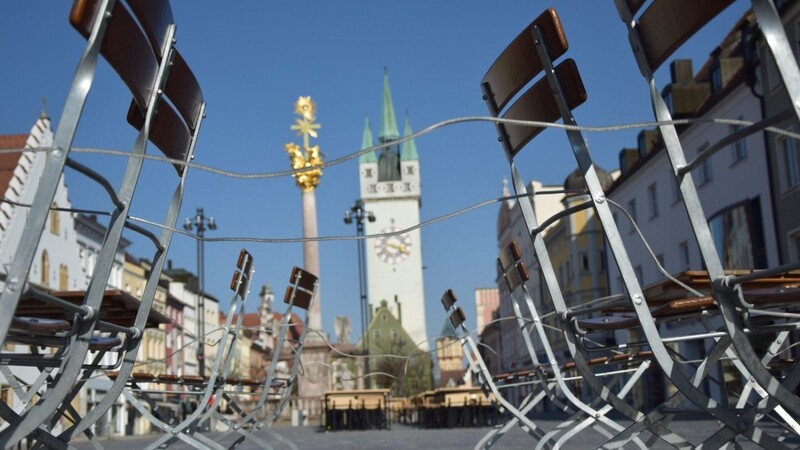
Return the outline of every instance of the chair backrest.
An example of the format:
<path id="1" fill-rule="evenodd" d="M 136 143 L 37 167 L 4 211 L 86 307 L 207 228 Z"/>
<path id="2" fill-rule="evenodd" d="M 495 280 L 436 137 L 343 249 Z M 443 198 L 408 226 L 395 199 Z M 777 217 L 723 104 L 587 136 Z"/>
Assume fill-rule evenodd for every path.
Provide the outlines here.
<path id="1" fill-rule="evenodd" d="M 731 4 L 734 0 L 705 0 L 700 2 L 689 0 L 655 0 L 642 13 L 637 21 L 637 25 L 642 43 L 642 49 L 651 71 L 657 70 L 667 59 L 672 54 L 707 23 Z M 645 0 L 625 0 L 632 14 L 636 14 L 644 4 Z"/>
<path id="2" fill-rule="evenodd" d="M 77 68 L 53 142 L 53 158 L 47 159 L 23 232 L 25 236 L 41 236 L 49 208 L 68 157 L 95 74 L 98 59 L 101 55 L 120 77 L 131 92 L 133 106 L 128 121 L 141 130 L 131 154 L 137 156 L 144 153 L 149 139 L 167 156 L 184 162 L 192 155 L 205 106 L 199 84 L 186 63 L 174 48 L 175 26 L 169 0 L 75 0 L 70 15 L 70 24 L 88 40 Z M 128 212 L 141 171 L 142 159 L 134 157 L 129 160 L 118 190 L 111 193 L 108 181 L 88 167 L 69 163 L 72 167 L 102 184 L 109 192 L 115 205 L 91 281 L 83 301 L 83 307 L 94 309 L 100 308 L 123 230 L 127 226 Z M 24 414 L 3 440 L 4 444 L 13 445 L 40 425 L 37 418 L 49 416 L 69 392 L 81 366 L 97 315 L 80 318 L 88 322 L 71 341 L 69 351 L 60 368 L 58 381 L 46 391 L 31 413 Z M 181 178 L 169 205 L 160 239 L 153 239 L 152 234 L 144 233 L 156 242 L 156 254 L 139 309 L 149 311 L 180 207 L 185 177 L 184 164 L 175 164 Z M 31 266 L 39 239 L 33 238 L 19 246 L 9 272 L 10 278 L 24 280 Z M 67 440 L 93 421 L 93 415 L 102 415 L 121 391 L 122 383 L 130 372 L 127 360 L 120 371 L 122 381 L 113 388 L 116 394 L 93 410 L 63 438 Z M 4 290 L 3 295 L 3 309 L 16 307 L 20 293 Z M 146 316 L 138 314 L 134 328 L 141 331 Z M 5 319 L 0 318 L 0 339 L 4 338 L 6 328 Z M 139 344 L 138 338 L 127 347 L 135 354 Z M 140 227 L 130 226 L 134 231 L 143 232 Z"/>
<path id="3" fill-rule="evenodd" d="M 144 126 L 145 114 L 159 70 L 159 60 L 164 56 L 166 31 L 173 22 L 171 7 L 167 1 L 129 1 L 130 13 L 119 0 L 114 6 L 101 47 L 100 52 L 127 85 L 133 96 L 128 115 L 129 124 L 140 130 Z M 163 89 L 163 95 L 157 98 L 158 103 L 149 138 L 167 157 L 185 161 L 191 138 L 199 122 L 203 96 L 198 81 L 179 52 L 174 51 L 169 68 L 170 72 Z M 99 13 L 101 0 L 79 0 L 74 3 L 70 18 L 71 25 L 88 39 Z M 183 165 L 175 165 L 180 175 L 183 170 Z M 124 41 L 127 45 L 118 45 Z M 168 98 L 169 102 L 164 101 L 164 97 Z"/>
<path id="4" fill-rule="evenodd" d="M 549 9 L 538 17 L 516 37 L 494 62 L 483 78 L 481 84 L 485 100 L 492 116 L 506 119 L 551 122 L 561 117 L 547 80 L 543 78 L 537 82 L 516 100 L 511 106 L 504 110 L 517 94 L 545 69 L 539 58 L 533 57 L 537 52 L 535 45 L 537 31 L 543 35 L 546 49 L 552 59 L 556 59 L 565 53 L 569 47 L 558 15 L 554 9 Z M 572 110 L 588 98 L 574 60 L 566 59 L 555 68 L 556 74 L 562 85 L 569 105 Z M 508 156 L 513 157 L 533 138 L 541 132 L 544 128 L 531 126 L 500 123 L 498 127 Z"/>

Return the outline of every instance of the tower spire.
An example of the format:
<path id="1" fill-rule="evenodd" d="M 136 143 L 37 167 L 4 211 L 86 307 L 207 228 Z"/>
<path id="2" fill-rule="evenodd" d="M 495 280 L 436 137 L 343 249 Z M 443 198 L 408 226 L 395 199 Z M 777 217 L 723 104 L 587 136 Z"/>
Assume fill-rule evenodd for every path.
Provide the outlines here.
<path id="1" fill-rule="evenodd" d="M 383 104 L 381 122 L 381 128 L 379 138 L 379 142 L 383 143 L 400 138 L 396 121 L 391 93 L 389 84 L 388 71 L 386 67 L 384 67 Z"/>
<path id="2" fill-rule="evenodd" d="M 374 146 L 374 142 L 370 124 L 368 117 L 365 117 L 365 122 L 364 129 L 362 137 L 362 141 L 361 150 Z M 377 162 L 377 158 L 374 151 L 370 151 L 370 152 L 363 154 L 359 157 L 359 163 L 373 163 Z"/>
<path id="3" fill-rule="evenodd" d="M 415 142 L 412 138 L 411 140 L 404 141 L 401 145 L 401 161 L 419 160 Z M 405 119 L 405 125 L 403 137 L 406 137 L 413 134 L 410 123 L 408 112 L 406 110 Z"/>

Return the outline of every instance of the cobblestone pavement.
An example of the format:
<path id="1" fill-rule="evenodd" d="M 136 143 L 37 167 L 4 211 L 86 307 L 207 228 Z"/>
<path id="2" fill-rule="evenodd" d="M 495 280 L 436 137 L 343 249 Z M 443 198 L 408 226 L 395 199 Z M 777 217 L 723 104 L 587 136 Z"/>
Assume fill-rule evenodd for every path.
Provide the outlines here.
<path id="1" fill-rule="evenodd" d="M 279 426 L 272 429 L 296 444 L 298 448 L 315 450 L 332 449 L 446 449 L 460 450 L 471 449 L 490 428 L 422 429 L 400 425 L 393 425 L 391 430 L 344 431 L 326 432 L 317 427 L 301 427 Z M 676 420 L 669 426 L 694 444 L 698 444 L 714 432 L 717 423 L 707 420 Z M 529 449 L 534 447 L 534 441 L 519 428 L 515 428 L 500 440 L 493 448 L 500 449 Z M 585 430 L 563 446 L 567 449 L 587 449 L 596 448 L 605 442 L 604 436 L 593 430 Z M 107 449 L 135 449 L 142 448 L 155 439 L 154 435 L 148 436 L 120 438 L 101 442 Z M 264 439 L 276 450 L 290 448 L 262 431 L 257 435 Z M 554 419 L 537 419 L 536 423 L 549 431 L 561 421 Z M 795 436 L 783 442 L 790 448 L 800 448 L 800 439 Z M 749 441 L 740 438 L 740 444 L 743 449 L 760 448 Z M 72 443 L 78 449 L 89 449 L 93 447 L 86 441 Z M 245 450 L 261 448 L 252 443 L 246 442 L 237 448 Z M 647 448 L 673 448 L 662 442 L 648 444 Z M 169 448 L 180 449 L 192 448 L 184 443 L 173 443 Z M 776 427 L 765 425 L 764 429 L 774 434 Z M 208 437 L 213 439 L 219 434 L 207 433 Z M 229 444 L 233 439 L 228 438 L 222 444 Z M 631 444 L 624 448 L 637 448 Z"/>

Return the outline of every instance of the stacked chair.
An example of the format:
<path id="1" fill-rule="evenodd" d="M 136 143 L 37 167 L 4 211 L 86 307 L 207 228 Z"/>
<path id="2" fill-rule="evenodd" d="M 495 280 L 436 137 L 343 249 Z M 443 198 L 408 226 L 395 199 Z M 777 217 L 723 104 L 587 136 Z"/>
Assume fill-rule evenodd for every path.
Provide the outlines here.
<path id="1" fill-rule="evenodd" d="M 187 172 L 185 163 L 192 158 L 205 108 L 202 91 L 190 68 L 175 47 L 175 27 L 169 1 L 77 0 L 69 16 L 71 25 L 87 39 L 87 45 L 79 61 L 54 138 L 24 226 L 24 239 L 18 245 L 0 296 L 0 342 L 49 345 L 51 351 L 3 355 L 2 365 L 8 369 L 18 365 L 38 368 L 42 375 L 34 386 L 18 386 L 14 391 L 24 406 L 16 411 L 4 404 L 0 405 L 0 414 L 9 425 L 0 432 L 0 447 L 9 448 L 27 437 L 48 448 L 64 447 L 81 432 L 91 437 L 90 426 L 106 413 L 121 393 L 132 370 L 145 327 L 157 326 L 168 318 L 150 309 L 180 209 Z M 86 292 L 51 292 L 27 281 L 35 254 L 60 178 L 66 166 L 87 176 L 107 192 L 112 206 L 106 235 Z M 69 158 L 73 140 L 81 122 L 82 112 L 93 82 L 100 57 L 104 58 L 125 83 L 132 96 L 127 120 L 138 132 L 123 175 L 117 188 L 101 174 Z M 159 236 L 127 220 L 149 141 L 175 163 L 176 180 Z M 140 302 L 123 293 L 106 290 L 115 255 L 125 229 L 143 235 L 155 244 L 153 264 Z M 88 351 L 113 353 L 118 377 L 99 404 L 82 418 L 70 405 L 82 384 L 98 370 L 108 370 L 96 356 L 87 361 Z M 74 424 L 57 436 L 50 432 L 62 416 Z"/>
<path id="2" fill-rule="evenodd" d="M 537 446 L 553 445 L 556 449 L 562 447 L 567 441 L 589 425 L 604 436 L 610 437 L 614 435 L 611 431 L 621 432 L 625 427 L 606 416 L 612 405 L 606 404 L 599 408 L 600 400 L 587 404 L 574 394 L 570 382 L 584 379 L 584 376 L 572 377 L 568 373 L 578 368 L 574 361 L 559 364 L 545 328 L 543 317 L 538 311 L 532 297 L 525 284 L 529 279 L 528 271 L 522 259 L 519 248 L 513 240 L 501 253 L 497 261 L 498 269 L 509 290 L 515 317 L 531 361 L 538 361 L 537 352 L 530 335 L 534 332 L 547 358 L 547 363 L 536 365 L 532 370 L 495 376 L 493 380 L 500 387 L 522 383 L 533 384 L 539 388 L 530 392 L 520 405 L 518 414 L 527 415 L 545 397 L 556 407 L 570 414 L 569 418 L 547 433 Z M 614 386 L 619 384 L 624 376 L 629 377 L 617 394 L 623 399 L 651 364 L 650 354 L 643 352 L 635 353 L 617 352 L 611 355 L 589 359 L 587 363 L 592 369 L 591 377 L 604 381 L 605 386 Z M 478 447 L 486 448 L 492 445 L 517 423 L 516 414 L 511 420 L 489 431 L 479 443 Z M 644 444 L 637 440 L 635 444 L 644 449 Z M 484 374 L 484 379 L 492 380 L 490 374 Z"/>
<path id="3" fill-rule="evenodd" d="M 512 403 L 505 399 L 497 385 L 492 382 L 490 374 L 485 362 L 478 349 L 478 345 L 465 325 L 466 317 L 461 307 L 454 306 L 458 299 L 452 290 L 447 290 L 442 296 L 441 301 L 451 323 L 465 351 L 465 355 L 469 364 L 470 373 L 476 376 L 487 398 L 494 397 L 501 412 L 507 412 L 514 416 L 514 425 L 519 421 L 519 426 L 538 442 L 542 442 L 545 434 L 543 429 L 537 425 Z"/>
<path id="4" fill-rule="evenodd" d="M 275 421 L 285 407 L 296 381 L 303 345 L 307 331 L 307 316 L 299 338 L 295 341 L 287 339 L 289 328 L 299 324 L 291 323 L 292 309 L 296 307 L 306 310 L 311 306 L 318 284 L 317 276 L 296 267 L 292 271 L 284 300 L 287 306 L 281 321 L 272 362 L 264 380 L 229 377 L 250 284 L 254 270 L 253 259 L 245 249 L 241 251 L 230 287 L 234 293 L 211 368 L 210 375 L 204 376 L 140 373 L 134 373 L 129 377 L 124 395 L 144 417 L 164 433 L 146 448 L 158 448 L 180 439 L 195 448 L 216 450 L 234 448 L 247 440 L 263 448 L 269 448 L 268 443 L 253 434 Z M 151 394 L 164 394 L 166 389 L 149 390 L 143 387 L 144 382 L 149 386 L 156 385 L 178 387 L 171 394 L 196 396 L 197 408 L 182 421 L 176 421 L 159 412 L 157 402 Z M 290 374 L 282 378 L 276 371 L 278 361 L 287 342 L 293 355 Z M 212 417 L 229 430 L 212 439 L 200 433 Z M 248 397 L 259 396 L 251 409 L 247 410 L 236 400 L 243 395 Z M 264 428 L 270 435 L 292 448 L 297 448 L 293 443 L 270 428 Z M 223 401 L 234 414 L 233 418 L 219 412 Z M 270 411 L 268 401 L 275 405 Z M 235 439 L 226 439 L 233 434 Z M 245 387 L 249 392 L 242 392 Z"/>
<path id="5" fill-rule="evenodd" d="M 283 412 L 296 385 L 298 372 L 301 366 L 301 356 L 308 331 L 309 315 L 319 284 L 318 276 L 294 266 L 291 273 L 289 283 L 284 296 L 284 301 L 287 305 L 281 321 L 271 363 L 265 380 L 247 380 L 229 379 L 228 384 L 234 386 L 246 385 L 257 388 L 252 395 L 258 395 L 256 403 L 248 410 L 237 403 L 235 393 L 230 391 L 221 391 L 221 398 L 228 402 L 228 406 L 235 412 L 234 418 L 228 418 L 215 411 L 214 415 L 230 429 L 217 438 L 218 443 L 233 435 L 236 439 L 225 448 L 234 448 L 247 441 L 262 448 L 270 448 L 269 444 L 253 433 L 262 429 L 276 439 L 292 448 L 297 448 L 292 442 L 269 427 Z M 300 308 L 306 312 L 299 337 L 289 340 L 289 328 L 299 324 L 291 322 L 294 308 Z M 290 370 L 288 376 L 281 376 L 277 371 L 278 363 L 285 348 L 292 354 Z M 270 404 L 275 405 L 264 415 Z"/>
<path id="6" fill-rule="evenodd" d="M 555 63 L 569 49 L 565 33 L 556 11 L 550 9 L 532 22 L 498 57 L 480 84 L 491 116 L 498 118 L 496 128 L 511 170 L 512 181 L 544 280 L 571 358 L 561 369 L 575 369 L 603 403 L 598 412 L 612 409 L 633 423 L 623 430 L 607 422 L 602 423 L 615 432 L 606 446 L 617 447 L 629 444 L 650 446 L 657 439 L 680 448 L 702 444 L 715 449 L 745 438 L 767 448 L 785 448 L 786 433 L 798 433 L 797 387 L 800 370 L 795 362 L 776 357 L 788 333 L 797 328 L 796 300 L 798 292 L 796 265 L 738 273 L 724 272 L 689 172 L 696 162 L 686 162 L 673 124 L 659 126 L 707 271 L 682 275 L 684 282 L 674 277 L 666 284 L 679 289 L 682 295 L 667 295 L 667 286 L 641 287 L 611 212 L 592 159 L 572 112 L 588 98 L 575 62 L 569 59 Z M 621 274 L 626 293 L 578 305 L 567 305 L 541 232 L 553 221 L 590 207 L 602 228 L 608 250 Z M 629 31 L 631 45 L 640 68 L 649 85 L 657 119 L 661 122 L 672 120 L 656 88 L 651 73 L 687 39 L 731 1 L 709 1 L 696 5 L 690 1 L 655 0 L 645 8 L 644 1 L 616 0 L 618 10 Z M 529 196 L 514 159 L 543 129 L 513 120 L 553 123 L 560 118 L 566 126 L 566 134 L 584 181 L 586 202 L 539 222 Z M 664 403 L 645 413 L 623 398 L 640 374 L 634 370 L 624 386 L 612 377 L 601 377 L 598 368 L 608 363 L 639 364 L 641 369 L 652 360 L 651 368 L 659 368 L 677 392 Z M 766 1 L 753 1 L 755 11 L 791 96 L 800 77 L 773 3 Z M 724 359 L 730 361 L 748 382 L 737 405 L 728 405 L 711 396 L 706 386 L 717 381 L 710 376 L 712 366 Z M 701 443 L 691 443 L 669 428 L 673 417 L 687 413 L 700 414 L 718 421 L 719 429 Z M 684 336 L 662 337 L 659 324 L 694 317 L 706 325 L 706 332 Z M 698 340 L 710 343 L 711 349 L 702 361 L 689 361 L 672 351 L 670 343 Z M 609 346 L 600 334 L 625 329 L 632 336 L 640 335 L 642 340 Z M 765 351 L 755 351 L 748 338 L 756 334 L 775 337 Z M 504 261 L 501 253 L 500 269 L 508 282 L 516 258 Z M 558 379 L 559 363 L 548 353 L 550 373 Z M 768 433 L 760 421 L 772 419 L 781 431 Z M 757 124 L 736 135 L 737 139 L 764 128 L 766 124 Z M 566 400 L 591 418 L 591 413 L 569 396 Z M 563 435 L 562 439 L 589 425 L 585 422 Z M 539 322 L 530 302 L 531 321 Z M 541 447 L 547 440 L 545 436 L 535 436 Z M 529 330 L 522 334 L 529 348 Z M 518 305 L 515 309 L 518 321 L 522 313 Z"/>
<path id="7" fill-rule="evenodd" d="M 154 426 L 165 433 L 147 447 L 156 448 L 179 439 L 197 448 L 222 448 L 214 441 L 195 431 L 203 430 L 210 417 L 219 409 L 215 399 L 221 398 L 229 380 L 228 377 L 234 357 L 237 338 L 240 332 L 247 298 L 254 268 L 252 257 L 244 248 L 240 253 L 230 287 L 234 294 L 227 312 L 226 321 L 222 329 L 222 335 L 216 345 L 217 350 L 211 366 L 210 376 L 200 375 L 196 376 L 134 372 L 128 379 L 128 389 L 124 390 L 123 394 L 142 416 L 147 418 Z M 152 393 L 164 393 L 163 389 L 152 391 L 141 387 L 142 382 L 149 386 L 167 385 L 184 389 L 171 393 L 197 397 L 195 410 L 182 420 L 172 423 L 166 416 L 159 413 L 157 402 Z M 110 372 L 109 377 L 116 380 L 118 375 Z"/>

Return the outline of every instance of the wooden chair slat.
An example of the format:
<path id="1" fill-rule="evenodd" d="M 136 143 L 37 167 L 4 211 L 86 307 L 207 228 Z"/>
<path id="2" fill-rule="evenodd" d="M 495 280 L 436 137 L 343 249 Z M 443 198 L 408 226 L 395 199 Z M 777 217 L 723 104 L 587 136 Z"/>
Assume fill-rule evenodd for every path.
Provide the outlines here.
<path id="1" fill-rule="evenodd" d="M 508 110 L 503 117 L 507 119 L 548 122 L 555 122 L 561 115 L 547 80 L 542 78 L 519 98 Z M 570 111 L 585 102 L 588 96 L 574 60 L 568 59 L 558 65 L 555 69 L 555 73 L 562 87 Z M 544 130 L 544 128 L 521 125 L 506 124 L 505 128 L 509 139 L 509 145 L 512 150 L 512 156 L 517 154 L 528 142 Z"/>
<path id="2" fill-rule="evenodd" d="M 442 295 L 441 301 L 443 305 L 445 310 L 449 310 L 457 301 L 457 298 L 452 290 L 453 289 L 449 289 Z"/>
<path id="3" fill-rule="evenodd" d="M 198 81 L 179 51 L 175 50 L 173 56 L 169 79 L 167 81 L 164 91 L 167 96 L 180 114 L 190 130 L 194 131 L 200 118 L 199 115 L 204 99 L 201 87 Z"/>
<path id="4" fill-rule="evenodd" d="M 132 94 L 137 104 L 142 109 L 146 109 L 153 84 L 157 74 L 158 63 L 153 49 L 140 28 L 121 2 L 116 2 L 101 47 L 101 53 L 122 79 Z M 99 4 L 97 0 L 76 0 L 70 13 L 70 21 L 74 28 L 85 37 L 89 36 L 98 11 Z"/>
<path id="5" fill-rule="evenodd" d="M 499 113 L 519 91 L 543 69 L 534 45 L 532 31 L 534 26 L 538 26 L 543 33 L 548 51 L 552 59 L 559 58 L 569 47 L 558 14 L 551 7 L 539 16 L 514 39 L 495 61 L 482 80 L 482 84 L 488 88 Z"/>
<path id="6" fill-rule="evenodd" d="M 295 267 L 292 272 L 290 279 L 290 283 L 297 283 L 298 286 L 308 291 L 313 291 L 315 287 L 315 283 L 317 282 L 317 277 L 313 274 L 302 269 L 298 267 Z"/>
<path id="7" fill-rule="evenodd" d="M 175 110 L 172 105 L 160 98 L 150 131 L 149 140 L 159 148 L 165 156 L 178 160 L 185 161 L 191 140 L 191 132 Z M 144 115 L 143 110 L 139 108 L 135 101 L 132 101 L 127 116 L 128 122 L 135 128 L 139 130 L 144 126 Z M 185 169 L 184 165 L 173 164 L 180 176 Z"/>
<path id="8" fill-rule="evenodd" d="M 704 0 L 699 2 L 692 0 L 660 0 L 652 3 L 642 15 L 638 21 L 637 27 L 641 36 L 646 57 L 649 67 L 654 71 L 664 63 L 670 55 L 707 23 L 733 2 L 733 0 Z"/>
<path id="9" fill-rule="evenodd" d="M 160 57 L 164 44 L 164 40 L 168 26 L 174 23 L 174 17 L 168 0 L 128 0 L 127 3 L 135 15 L 152 45 L 154 52 Z"/>

